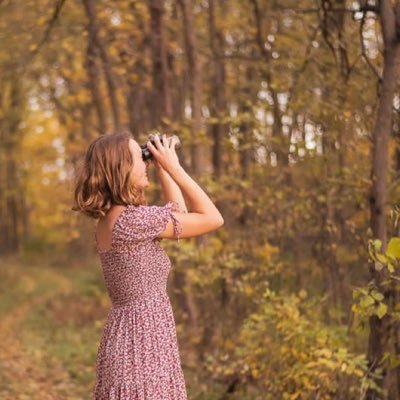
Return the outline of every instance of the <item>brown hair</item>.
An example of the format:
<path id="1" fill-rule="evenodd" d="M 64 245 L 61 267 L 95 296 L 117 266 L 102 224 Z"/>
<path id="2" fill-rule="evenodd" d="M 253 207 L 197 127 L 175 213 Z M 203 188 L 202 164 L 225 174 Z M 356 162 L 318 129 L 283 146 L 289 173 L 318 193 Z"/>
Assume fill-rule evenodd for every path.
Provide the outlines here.
<path id="1" fill-rule="evenodd" d="M 72 210 L 82 212 L 89 217 L 97 219 L 106 214 L 113 204 L 126 205 L 130 204 L 137 205 L 148 205 L 143 188 L 136 187 L 135 183 L 132 178 L 132 168 L 134 161 L 132 154 L 129 148 L 129 139 L 133 139 L 132 134 L 128 131 L 124 131 L 119 133 L 101 135 L 90 143 L 76 176 L 74 195 L 74 204 Z"/>

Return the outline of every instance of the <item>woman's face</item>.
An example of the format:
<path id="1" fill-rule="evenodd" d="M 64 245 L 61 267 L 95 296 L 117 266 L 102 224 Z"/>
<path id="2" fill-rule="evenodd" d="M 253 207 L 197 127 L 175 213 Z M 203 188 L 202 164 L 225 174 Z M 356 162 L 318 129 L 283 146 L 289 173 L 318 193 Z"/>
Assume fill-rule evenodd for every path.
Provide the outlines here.
<path id="1" fill-rule="evenodd" d="M 143 188 L 149 186 L 149 181 L 147 175 L 147 169 L 150 163 L 143 161 L 142 154 L 142 150 L 140 146 L 134 139 L 129 139 L 129 146 L 134 162 L 133 169 L 132 167 L 133 173 L 133 178 L 135 185 Z"/>

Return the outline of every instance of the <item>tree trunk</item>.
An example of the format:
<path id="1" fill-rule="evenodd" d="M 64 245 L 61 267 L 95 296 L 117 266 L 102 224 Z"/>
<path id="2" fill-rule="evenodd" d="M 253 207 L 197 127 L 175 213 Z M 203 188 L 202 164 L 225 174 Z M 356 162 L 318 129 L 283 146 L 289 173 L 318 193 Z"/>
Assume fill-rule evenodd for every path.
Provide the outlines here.
<path id="1" fill-rule="evenodd" d="M 150 33 L 151 37 L 152 56 L 153 64 L 153 95 L 152 99 L 153 103 L 152 113 L 153 125 L 157 127 L 161 124 L 161 121 L 164 116 L 170 119 L 172 115 L 172 104 L 170 84 L 170 76 L 167 57 L 167 47 L 166 32 L 164 20 L 164 0 L 151 0 L 148 5 L 150 13 L 151 25 Z"/>
<path id="2" fill-rule="evenodd" d="M 400 49 L 397 33 L 400 27 L 396 23 L 396 13 L 390 0 L 381 0 L 379 14 L 382 29 L 384 48 L 384 60 L 381 93 L 379 100 L 377 116 L 373 132 L 372 163 L 371 177 L 372 181 L 370 204 L 371 227 L 374 238 L 382 240 L 382 251 L 386 250 L 387 242 L 386 219 L 388 164 L 388 148 L 392 125 L 392 110 L 397 74 L 397 65 L 399 61 Z M 375 315 L 369 318 L 370 331 L 368 347 L 368 361 L 371 372 L 375 372 L 381 366 L 383 370 L 383 379 L 374 379 L 379 387 L 388 391 L 388 398 L 398 398 L 396 379 L 396 369 L 389 369 L 386 361 L 382 366 L 382 358 L 385 352 L 389 351 L 388 346 L 390 342 L 390 317 L 386 314 L 381 320 Z M 389 292 L 382 287 L 382 282 L 387 274 L 386 268 L 378 271 L 372 266 L 370 270 L 371 276 L 380 290 L 385 293 L 385 300 L 389 305 L 392 301 L 393 292 Z M 374 389 L 369 389 L 366 396 L 367 400 L 377 399 L 379 395 Z M 400 11 L 398 5 L 396 11 Z"/>
<path id="3" fill-rule="evenodd" d="M 150 41 L 150 35 L 146 29 L 146 24 L 143 17 L 135 12 L 133 12 L 136 27 L 141 33 L 141 38 L 138 44 L 136 37 L 130 37 L 129 42 L 132 47 L 129 52 L 131 54 L 137 53 L 142 55 L 136 59 L 134 64 L 128 69 L 127 78 L 127 87 L 126 104 L 128 119 L 129 129 L 135 137 L 138 137 L 139 133 L 147 131 L 152 126 L 154 126 L 149 110 L 153 111 L 155 109 L 149 106 L 150 98 L 149 91 L 144 83 L 149 72 L 145 59 L 148 55 L 147 53 Z"/>
<path id="4" fill-rule="evenodd" d="M 88 20 L 88 27 L 89 39 L 97 48 L 102 62 L 107 85 L 109 98 L 111 105 L 114 128 L 115 131 L 120 131 L 121 125 L 120 111 L 118 101 L 116 80 L 112 70 L 111 62 L 105 47 L 98 33 L 98 27 L 94 0 L 82 0 Z M 98 75 L 95 79 L 99 79 Z"/>
<path id="5" fill-rule="evenodd" d="M 100 85 L 99 83 L 100 75 L 98 68 L 96 57 L 97 52 L 95 46 L 93 37 L 90 33 L 87 47 L 86 56 L 85 66 L 87 71 L 88 77 L 88 82 L 87 84 L 92 96 L 93 104 L 96 112 L 98 123 L 97 131 L 101 134 L 105 134 L 107 130 L 106 115 L 105 107 L 103 101 Z"/>
<path id="6" fill-rule="evenodd" d="M 227 134 L 229 128 L 227 124 L 220 121 L 227 113 L 225 93 L 225 64 L 224 60 L 221 56 L 224 50 L 224 39 L 222 34 L 217 28 L 215 22 L 215 4 L 214 0 L 209 0 L 208 4 L 209 16 L 209 27 L 210 45 L 213 57 L 213 78 L 211 84 L 212 86 L 211 90 L 212 94 L 211 99 L 211 115 L 219 119 L 219 121 L 211 125 L 211 131 L 213 140 L 212 155 L 213 172 L 217 178 L 221 177 L 224 168 L 223 161 L 223 139 Z"/>
<path id="7" fill-rule="evenodd" d="M 273 103 L 272 110 L 274 120 L 273 125 L 272 135 L 275 139 L 271 146 L 276 156 L 277 165 L 287 166 L 289 162 L 288 156 L 289 152 L 290 144 L 284 135 L 282 129 L 282 113 L 278 99 L 278 95 L 272 83 L 271 68 L 270 66 L 272 58 L 270 50 L 267 49 L 265 45 L 266 41 L 264 38 L 262 29 L 263 25 L 263 15 L 257 0 L 251 0 L 256 27 L 255 39 L 261 55 L 265 61 L 266 65 L 263 74 L 268 85 L 268 89 Z"/>
<path id="8" fill-rule="evenodd" d="M 23 190 L 18 172 L 18 161 L 16 158 L 19 145 L 22 138 L 19 127 L 22 117 L 23 104 L 22 91 L 19 80 L 17 76 L 9 76 L 8 79 L 4 79 L 4 85 L 0 91 L 0 103 L 2 106 L 1 114 L 5 117 L 0 120 L 0 254 L 14 253 L 20 251 L 21 239 L 24 234 L 24 226 L 28 226 L 28 221 L 24 222 L 20 219 L 26 215 L 20 208 L 20 204 L 24 204 L 22 200 L 24 196 Z"/>
<path id="9" fill-rule="evenodd" d="M 202 174 L 210 172 L 209 153 L 209 146 L 206 140 L 207 138 L 202 127 L 202 116 L 201 112 L 202 102 L 202 83 L 201 66 L 200 62 L 196 36 L 195 35 L 196 27 L 193 11 L 193 5 L 191 0 L 177 0 L 182 12 L 183 20 L 183 31 L 188 67 L 191 114 L 191 169 L 193 174 L 198 177 Z M 190 281 L 184 276 L 187 289 L 187 302 L 190 313 L 190 318 L 193 325 L 193 331 L 196 336 L 200 334 L 199 329 L 198 314 L 197 305 L 191 292 Z M 196 244 L 199 249 L 206 244 L 207 238 L 203 236 L 195 238 Z M 198 344 L 198 358 L 203 361 L 204 355 L 203 340 Z M 203 339 L 205 331 L 202 331 Z"/>
<path id="10" fill-rule="evenodd" d="M 205 172 L 211 172 L 208 160 L 209 147 L 206 141 L 206 137 L 202 128 L 202 117 L 201 113 L 202 101 L 202 75 L 197 43 L 197 39 L 195 35 L 195 22 L 193 14 L 193 5 L 191 0 L 178 0 L 182 11 L 183 19 L 183 27 L 186 53 L 188 62 L 190 82 L 191 126 L 192 141 L 191 142 L 191 168 L 193 173 L 197 176 Z"/>

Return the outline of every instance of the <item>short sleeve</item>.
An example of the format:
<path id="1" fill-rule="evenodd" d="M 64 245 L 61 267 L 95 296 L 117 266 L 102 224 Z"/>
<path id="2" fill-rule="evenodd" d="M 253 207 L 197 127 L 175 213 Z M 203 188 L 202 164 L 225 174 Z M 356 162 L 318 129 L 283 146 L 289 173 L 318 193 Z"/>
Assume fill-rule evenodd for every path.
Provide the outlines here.
<path id="1" fill-rule="evenodd" d="M 171 212 L 180 212 L 179 202 L 172 200 L 161 206 L 156 205 L 146 206 L 142 205 L 138 206 L 129 205 L 123 212 L 120 219 L 116 221 L 114 229 L 114 240 L 117 242 L 124 242 L 126 243 L 156 239 L 159 234 L 164 231 L 169 220 L 172 220 L 175 237 L 179 241 L 180 235 L 182 231 L 181 223 L 175 217 Z"/>

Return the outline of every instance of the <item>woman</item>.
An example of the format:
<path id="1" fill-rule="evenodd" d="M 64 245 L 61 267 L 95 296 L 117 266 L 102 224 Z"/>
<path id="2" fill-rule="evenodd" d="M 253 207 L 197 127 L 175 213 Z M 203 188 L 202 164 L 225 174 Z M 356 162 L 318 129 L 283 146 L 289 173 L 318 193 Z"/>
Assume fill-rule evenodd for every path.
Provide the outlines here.
<path id="1" fill-rule="evenodd" d="M 96 368 L 96 381 L 93 392 L 93 400 L 180 400 L 187 399 L 185 383 L 179 352 L 174 317 L 167 291 L 167 279 L 171 266 L 170 259 L 160 245 L 161 239 L 174 239 L 194 237 L 216 230 L 224 223 L 222 216 L 205 192 L 187 173 L 180 164 L 175 149 L 176 141 L 173 137 L 168 144 L 165 134 L 161 143 L 159 136 L 155 136 L 155 146 L 149 140 L 146 145 L 152 154 L 166 203 L 160 206 L 146 204 L 145 191 L 149 184 L 146 170 L 151 163 L 143 160 L 141 147 L 128 132 L 100 136 L 91 143 L 86 153 L 82 169 L 78 176 L 74 194 L 75 205 L 73 209 L 98 220 L 94 234 L 105 283 L 112 305 L 103 330 L 97 355 Z M 187 211 L 183 193 L 189 203 L 190 211 Z"/>

